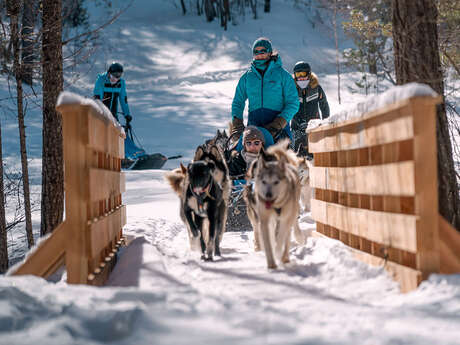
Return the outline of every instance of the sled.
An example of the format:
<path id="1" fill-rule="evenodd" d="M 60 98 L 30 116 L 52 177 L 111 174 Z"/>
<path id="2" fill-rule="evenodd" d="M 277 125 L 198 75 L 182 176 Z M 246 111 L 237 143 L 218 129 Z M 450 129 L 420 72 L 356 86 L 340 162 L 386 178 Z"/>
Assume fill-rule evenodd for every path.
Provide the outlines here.
<path id="1" fill-rule="evenodd" d="M 121 161 L 121 165 L 122 169 L 129 170 L 138 170 L 157 169 L 161 169 L 164 165 L 168 159 L 180 158 L 180 156 L 167 157 L 160 153 L 148 154 L 146 152 L 141 146 L 140 143 L 136 144 L 134 140 L 135 137 L 132 130 L 131 126 L 124 126 L 126 134 L 126 137 L 124 145 L 125 151 L 125 158 Z"/>

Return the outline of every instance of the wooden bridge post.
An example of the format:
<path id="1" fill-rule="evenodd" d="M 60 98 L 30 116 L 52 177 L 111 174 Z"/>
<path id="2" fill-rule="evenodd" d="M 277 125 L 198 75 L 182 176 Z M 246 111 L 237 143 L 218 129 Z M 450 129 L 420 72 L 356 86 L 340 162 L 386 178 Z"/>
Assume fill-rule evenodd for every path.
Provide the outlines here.
<path id="1" fill-rule="evenodd" d="M 436 105 L 440 99 L 437 98 L 415 98 L 410 100 L 410 106 L 412 114 L 414 134 L 414 161 L 415 167 L 414 171 L 415 175 L 415 213 L 418 217 L 416 221 L 417 237 L 416 268 L 422 272 L 422 280 L 427 279 L 429 274 L 440 271 L 439 233 L 438 221 L 437 154 L 436 129 Z"/>
<path id="2" fill-rule="evenodd" d="M 65 166 L 65 217 L 67 225 L 66 257 L 67 283 L 84 284 L 87 282 L 88 270 L 87 235 L 85 230 L 88 217 L 87 202 L 89 193 L 88 186 L 89 177 L 87 164 L 86 147 L 88 140 L 88 107 L 79 105 L 64 105 L 58 107 L 58 111 L 62 114 L 63 118 L 64 154 Z"/>

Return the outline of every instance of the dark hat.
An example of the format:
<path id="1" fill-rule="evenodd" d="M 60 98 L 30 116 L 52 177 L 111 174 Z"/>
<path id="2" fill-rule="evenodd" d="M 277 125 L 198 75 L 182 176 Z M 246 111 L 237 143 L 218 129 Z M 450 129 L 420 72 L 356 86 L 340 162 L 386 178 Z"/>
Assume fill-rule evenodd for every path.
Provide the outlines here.
<path id="1" fill-rule="evenodd" d="M 268 52 L 272 52 L 273 51 L 271 42 L 268 38 L 262 37 L 260 37 L 254 41 L 252 49 L 254 52 L 254 49 L 258 47 L 262 47 L 266 48 Z"/>
<path id="2" fill-rule="evenodd" d="M 243 133 L 243 144 L 247 143 L 245 142 L 247 141 L 256 139 L 261 140 L 262 144 L 265 144 L 265 139 L 263 133 L 255 126 L 247 126 Z"/>

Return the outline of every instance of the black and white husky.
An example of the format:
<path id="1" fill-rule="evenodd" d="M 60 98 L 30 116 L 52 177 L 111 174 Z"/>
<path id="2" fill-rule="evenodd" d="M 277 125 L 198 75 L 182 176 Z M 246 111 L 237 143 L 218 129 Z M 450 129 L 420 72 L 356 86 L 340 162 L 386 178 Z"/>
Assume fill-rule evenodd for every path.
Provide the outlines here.
<path id="1" fill-rule="evenodd" d="M 209 149 L 205 146 L 198 146 L 193 162 L 189 164 L 187 168 L 183 166 L 170 172 L 166 173 L 165 177 L 181 200 L 180 215 L 187 228 L 191 247 L 193 249 L 201 248 L 203 260 L 213 260 L 213 255 L 221 256 L 220 245 L 225 229 L 230 188 L 230 181 L 228 175 L 228 169 L 220 151 L 216 146 L 212 145 Z"/>

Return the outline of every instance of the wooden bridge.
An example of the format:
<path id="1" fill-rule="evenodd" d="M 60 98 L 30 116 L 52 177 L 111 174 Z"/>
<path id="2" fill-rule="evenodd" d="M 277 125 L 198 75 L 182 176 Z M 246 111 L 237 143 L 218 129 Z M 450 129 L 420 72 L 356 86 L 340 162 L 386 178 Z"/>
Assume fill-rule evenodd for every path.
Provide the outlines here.
<path id="1" fill-rule="evenodd" d="M 430 273 L 460 273 L 460 234 L 438 214 L 436 136 L 435 106 L 441 98 L 425 96 L 406 99 L 340 123 L 325 125 L 309 131 L 309 147 L 314 156 L 314 167 L 311 172 L 311 186 L 316 189 L 312 202 L 312 215 L 317 223 L 317 232 L 341 241 L 352 248 L 359 258 L 371 264 L 384 266 L 400 282 L 402 291 L 414 290 Z M 126 210 L 121 198 L 125 184 L 120 162 L 124 155 L 124 132 L 113 121 L 110 113 L 102 104 L 82 101 L 62 103 L 56 107 L 63 117 L 65 174 L 65 221 L 27 257 L 23 263 L 15 268 L 13 274 L 33 274 L 47 278 L 65 264 L 68 283 L 104 284 L 116 260 L 116 253 L 123 241 L 122 228 L 126 221 Z"/>
<path id="2" fill-rule="evenodd" d="M 317 232 L 341 241 L 355 250 L 356 256 L 372 265 L 383 265 L 400 283 L 402 291 L 409 291 L 416 288 L 431 273 L 460 273 L 460 234 L 438 214 L 437 155 L 436 132 L 436 105 L 441 101 L 441 97 L 422 96 L 406 99 L 342 122 L 318 127 L 309 131 L 309 149 L 314 155 L 314 167 L 311 172 L 311 186 L 316 189 L 312 202 L 312 215 L 317 223 Z"/>
<path id="3" fill-rule="evenodd" d="M 70 102 L 63 101 L 56 106 L 63 118 L 64 157 L 65 175 L 65 221 L 58 226 L 49 237 L 41 241 L 23 263 L 15 268 L 12 274 L 31 274 L 47 278 L 65 265 L 68 283 L 98 285 L 103 285 L 116 261 L 116 253 L 122 244 L 122 228 L 126 222 L 126 209 L 122 202 L 122 194 L 125 190 L 125 182 L 124 175 L 121 171 L 121 160 L 124 156 L 124 130 L 112 120 L 112 116 L 102 103 L 89 102 L 85 103 L 84 99 L 64 94 L 61 99 L 70 98 Z"/>

